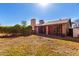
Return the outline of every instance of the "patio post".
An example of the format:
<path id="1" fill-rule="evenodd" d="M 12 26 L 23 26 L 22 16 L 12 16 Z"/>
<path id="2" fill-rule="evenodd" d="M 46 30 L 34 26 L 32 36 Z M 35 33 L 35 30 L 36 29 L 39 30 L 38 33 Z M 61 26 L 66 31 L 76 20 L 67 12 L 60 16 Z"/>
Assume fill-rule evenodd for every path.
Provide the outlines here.
<path id="1" fill-rule="evenodd" d="M 46 26 L 46 35 L 48 35 L 48 26 Z"/>
<path id="2" fill-rule="evenodd" d="M 36 33 L 39 34 L 38 29 L 38 27 L 36 27 Z"/>

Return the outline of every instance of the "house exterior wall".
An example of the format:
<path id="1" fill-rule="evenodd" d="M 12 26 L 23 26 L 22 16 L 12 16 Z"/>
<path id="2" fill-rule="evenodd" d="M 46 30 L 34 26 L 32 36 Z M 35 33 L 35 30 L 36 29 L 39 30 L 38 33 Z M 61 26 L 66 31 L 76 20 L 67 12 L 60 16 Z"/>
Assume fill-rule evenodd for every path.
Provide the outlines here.
<path id="1" fill-rule="evenodd" d="M 67 34 L 69 27 L 67 23 L 66 24 L 62 24 L 62 34 L 66 36 L 67 36 Z"/>
<path id="2" fill-rule="evenodd" d="M 62 35 L 67 36 L 69 29 L 69 24 L 67 23 L 63 23 L 65 24 L 55 24 L 43 26 L 36 26 L 35 29 L 36 34 L 41 34 L 39 32 L 41 31 L 45 33 L 41 33 L 43 34 L 50 35 Z"/>
<path id="3" fill-rule="evenodd" d="M 56 25 L 49 25 L 48 28 L 49 29 L 48 32 L 49 35 L 53 35 L 52 31 L 53 33 L 55 26 Z"/>
<path id="4" fill-rule="evenodd" d="M 48 25 L 39 26 L 35 26 L 35 30 L 36 34 L 41 34 L 39 33 L 40 31 L 45 32 L 42 34 L 51 35 L 60 35 L 67 36 L 69 33 L 69 29 L 71 26 L 70 27 L 70 22 L 69 21 L 65 23 L 54 24 Z"/>
<path id="5" fill-rule="evenodd" d="M 79 28 L 73 28 L 73 37 L 79 37 Z"/>
<path id="6" fill-rule="evenodd" d="M 46 26 L 39 26 L 38 29 L 39 34 L 46 34 Z"/>
<path id="7" fill-rule="evenodd" d="M 46 26 L 35 26 L 35 33 L 38 34 L 46 34 Z"/>
<path id="8" fill-rule="evenodd" d="M 35 26 L 34 28 L 36 29 L 34 30 L 36 34 L 39 34 L 38 29 L 39 28 Z"/>
<path id="9" fill-rule="evenodd" d="M 62 28 L 61 24 L 56 24 L 54 25 L 49 25 L 48 28 L 48 34 L 51 35 L 61 35 L 62 33 Z"/>

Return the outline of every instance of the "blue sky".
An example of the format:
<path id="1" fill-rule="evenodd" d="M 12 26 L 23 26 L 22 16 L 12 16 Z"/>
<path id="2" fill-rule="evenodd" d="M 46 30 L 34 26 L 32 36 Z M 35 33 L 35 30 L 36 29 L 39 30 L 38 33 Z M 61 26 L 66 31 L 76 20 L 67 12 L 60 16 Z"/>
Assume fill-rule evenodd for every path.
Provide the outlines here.
<path id="1" fill-rule="evenodd" d="M 36 21 L 41 20 L 42 20 L 42 19 L 46 21 L 52 20 L 51 21 L 61 18 L 65 18 L 63 17 L 68 18 L 72 18 L 72 20 L 77 19 L 79 18 L 79 4 L 75 3 L 77 4 L 69 4 L 65 3 L 61 4 L 60 2 L 60 4 L 56 4 L 52 3 L 53 4 L 48 4 L 47 6 L 43 6 L 38 4 L 36 4 L 32 3 L 34 4 L 30 3 L 23 4 L 17 3 L 18 4 L 12 3 L 14 4 L 10 3 L 11 4 L 6 3 L 2 4 L 0 2 L 0 24 L 5 25 L 14 25 L 20 23 L 22 22 L 20 21 L 26 20 L 28 24 L 29 22 L 30 24 L 30 20 L 31 18 L 35 18 L 38 20 Z"/>

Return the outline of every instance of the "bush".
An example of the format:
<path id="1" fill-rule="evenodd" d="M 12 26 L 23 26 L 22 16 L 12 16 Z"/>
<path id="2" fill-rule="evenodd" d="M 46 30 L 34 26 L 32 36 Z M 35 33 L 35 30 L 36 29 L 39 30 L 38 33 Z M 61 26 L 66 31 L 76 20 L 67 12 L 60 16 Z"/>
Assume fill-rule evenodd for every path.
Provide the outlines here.
<path id="1" fill-rule="evenodd" d="M 32 33 L 32 29 L 31 26 L 27 26 L 29 27 L 22 27 L 21 30 L 21 35 L 30 35 Z"/>
<path id="2" fill-rule="evenodd" d="M 30 35 L 32 31 L 32 27 L 31 26 L 27 26 L 26 28 L 26 26 L 22 26 L 18 24 L 14 25 L 16 26 L 0 26 L 0 33 L 5 33 L 15 35 Z"/>

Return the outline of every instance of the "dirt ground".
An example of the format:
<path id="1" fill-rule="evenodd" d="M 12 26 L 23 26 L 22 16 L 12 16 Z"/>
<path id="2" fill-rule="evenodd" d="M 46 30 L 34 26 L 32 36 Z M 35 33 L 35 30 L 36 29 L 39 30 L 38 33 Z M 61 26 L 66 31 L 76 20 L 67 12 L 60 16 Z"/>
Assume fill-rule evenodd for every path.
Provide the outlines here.
<path id="1" fill-rule="evenodd" d="M 0 55 L 3 56 L 79 56 L 79 43 L 78 42 L 68 41 L 67 40 L 69 39 L 65 40 L 52 38 L 48 37 L 44 37 L 36 35 L 29 35 L 31 36 L 27 36 L 23 37 L 23 36 L 11 38 L 0 38 Z"/>

